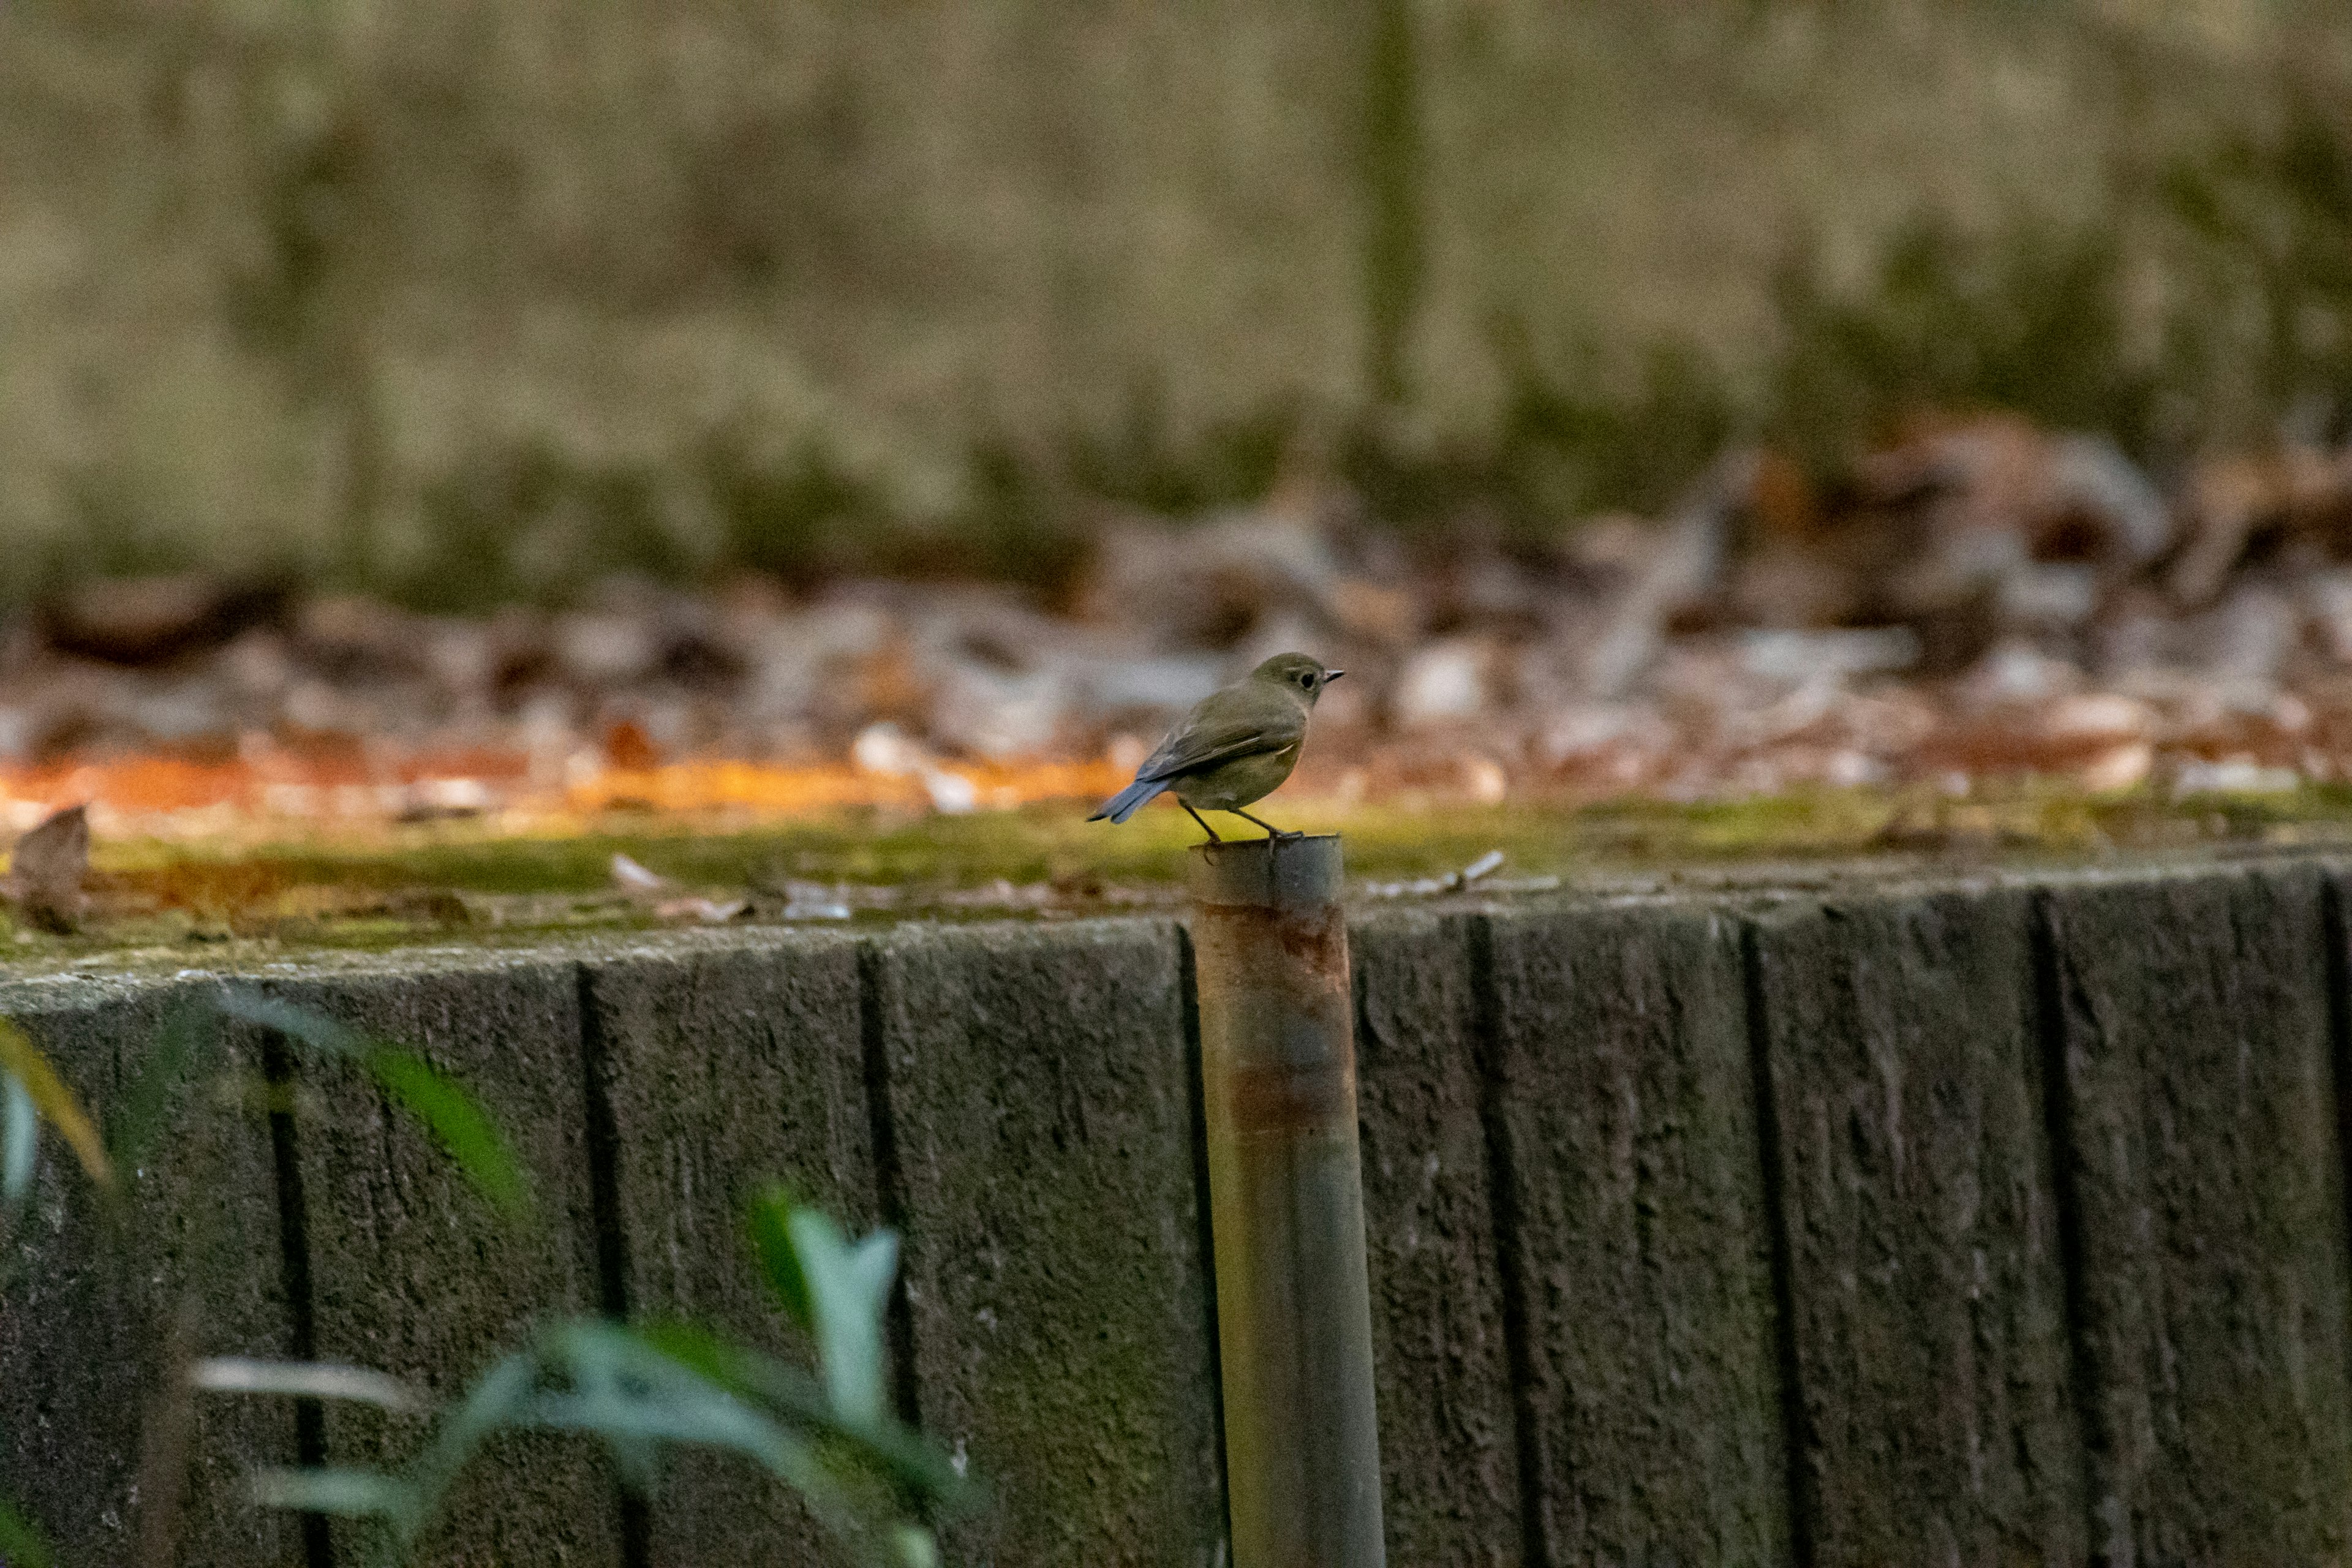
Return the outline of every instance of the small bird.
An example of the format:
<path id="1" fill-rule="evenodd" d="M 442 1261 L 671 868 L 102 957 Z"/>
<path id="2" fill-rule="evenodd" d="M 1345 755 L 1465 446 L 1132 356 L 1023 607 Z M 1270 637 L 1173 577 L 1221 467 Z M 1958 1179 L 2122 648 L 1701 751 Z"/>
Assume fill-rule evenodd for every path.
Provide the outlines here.
<path id="1" fill-rule="evenodd" d="M 1204 808 L 1232 813 L 1266 830 L 1269 839 L 1299 837 L 1276 828 L 1243 809 L 1279 787 L 1291 774 L 1299 754 L 1308 718 L 1323 688 L 1344 674 L 1300 653 L 1284 653 L 1266 659 L 1244 679 L 1201 700 L 1139 768 L 1135 780 L 1087 818 L 1121 824 L 1161 792 L 1171 792 L 1215 844 L 1223 842 L 1200 814 Z"/>

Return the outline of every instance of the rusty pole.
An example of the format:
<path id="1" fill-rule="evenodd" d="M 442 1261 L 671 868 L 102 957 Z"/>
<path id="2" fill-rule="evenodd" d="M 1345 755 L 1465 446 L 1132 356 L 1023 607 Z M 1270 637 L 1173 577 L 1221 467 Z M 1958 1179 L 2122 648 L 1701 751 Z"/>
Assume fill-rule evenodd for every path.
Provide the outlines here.
<path id="1" fill-rule="evenodd" d="M 1356 1096 L 1349 958 L 1339 900 L 1343 855 L 1336 835 L 1195 847 L 1190 869 L 1234 1568 L 1382 1568 L 1384 1550 Z"/>

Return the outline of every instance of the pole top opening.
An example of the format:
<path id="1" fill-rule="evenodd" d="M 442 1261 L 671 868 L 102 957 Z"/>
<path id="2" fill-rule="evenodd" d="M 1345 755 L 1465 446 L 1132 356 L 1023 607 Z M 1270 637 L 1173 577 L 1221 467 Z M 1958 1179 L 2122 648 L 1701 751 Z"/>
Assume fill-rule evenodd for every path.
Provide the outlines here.
<path id="1" fill-rule="evenodd" d="M 1320 906 L 1338 901 L 1345 880 L 1342 839 L 1335 833 L 1270 839 L 1259 838 L 1193 846 L 1188 858 L 1188 888 L 1193 899 L 1202 903 L 1271 907 Z"/>

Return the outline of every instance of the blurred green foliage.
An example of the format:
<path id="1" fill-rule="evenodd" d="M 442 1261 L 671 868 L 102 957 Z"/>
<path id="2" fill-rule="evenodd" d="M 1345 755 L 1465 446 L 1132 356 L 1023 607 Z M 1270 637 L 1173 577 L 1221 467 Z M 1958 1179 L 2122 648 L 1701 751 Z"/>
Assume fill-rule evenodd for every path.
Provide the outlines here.
<path id="1" fill-rule="evenodd" d="M 429 1437 L 396 1468 L 313 1466 L 264 1470 L 249 1478 L 256 1504 L 373 1521 L 367 1560 L 396 1564 L 446 1523 L 440 1510 L 457 1478 L 495 1435 L 509 1428 L 576 1434 L 603 1441 L 626 1481 L 642 1493 L 657 1488 L 666 1453 L 680 1447 L 731 1451 L 794 1489 L 858 1563 L 874 1568 L 937 1568 L 931 1522 L 971 1503 L 977 1491 L 938 1448 L 891 1411 L 885 1321 L 899 1256 L 897 1236 L 887 1230 L 852 1242 L 825 1214 L 802 1205 L 780 1187 L 764 1188 L 746 1208 L 751 1253 L 780 1309 L 815 1344 L 818 1377 L 689 1321 L 656 1321 L 640 1327 L 590 1318 L 550 1317 L 530 1343 L 485 1369 L 452 1405 L 436 1413 Z M 509 1224 L 532 1225 L 528 1186 L 509 1140 L 489 1111 L 459 1082 L 414 1052 L 373 1041 L 307 1007 L 232 986 L 213 1005 L 180 1008 L 165 1023 L 114 1116 L 110 1146 L 100 1146 L 93 1121 L 38 1047 L 13 1023 L 0 1018 L 0 1241 L 20 1220 L 47 1123 L 72 1148 L 89 1178 L 111 1193 L 114 1170 L 133 1168 L 152 1151 L 173 1106 L 236 1087 L 209 1060 L 217 1015 L 283 1035 L 314 1055 L 358 1062 L 394 1105 L 430 1130 L 460 1173 Z M 399 1379 L 334 1363 L 222 1357 L 168 1364 L 174 1386 L 156 1392 L 156 1410 L 184 1404 L 198 1390 L 306 1399 L 358 1400 L 414 1413 L 424 1397 Z M 9 1500 L 0 1474 L 0 1563 L 47 1568 L 52 1554 L 45 1533 Z M 170 1521 L 180 1479 L 145 1469 L 149 1508 Z M 142 1520 L 142 1548 L 167 1562 L 172 1555 L 171 1524 Z M 152 1240 L 115 1225 L 105 1235 L 128 1258 Z M 211 1113 L 218 1114 L 240 1097 L 234 1092 L 210 1095 Z M 201 1299 L 200 1281 L 183 1281 L 190 1308 Z"/>

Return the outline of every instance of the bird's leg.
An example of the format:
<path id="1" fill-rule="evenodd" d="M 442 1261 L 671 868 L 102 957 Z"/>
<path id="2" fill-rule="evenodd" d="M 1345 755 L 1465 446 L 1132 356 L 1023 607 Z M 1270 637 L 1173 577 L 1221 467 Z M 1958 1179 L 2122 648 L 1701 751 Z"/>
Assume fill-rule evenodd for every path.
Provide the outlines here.
<path id="1" fill-rule="evenodd" d="M 1276 841 L 1303 837 L 1303 832 L 1297 830 L 1281 830 L 1246 812 L 1235 808 L 1232 813 L 1265 829 L 1270 841 Z"/>
<path id="2" fill-rule="evenodd" d="M 1222 844 L 1223 840 L 1199 813 L 1180 799 L 1179 803 L 1203 830 L 1208 836 L 1208 840 L 1211 845 Z"/>

